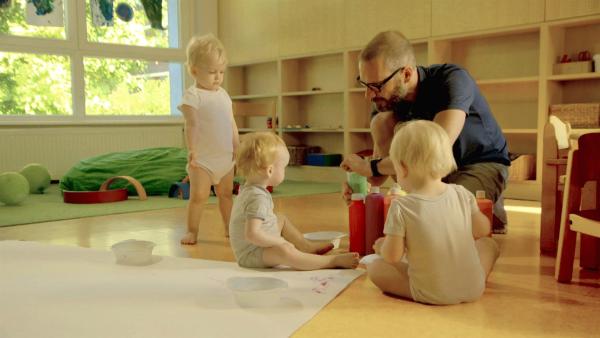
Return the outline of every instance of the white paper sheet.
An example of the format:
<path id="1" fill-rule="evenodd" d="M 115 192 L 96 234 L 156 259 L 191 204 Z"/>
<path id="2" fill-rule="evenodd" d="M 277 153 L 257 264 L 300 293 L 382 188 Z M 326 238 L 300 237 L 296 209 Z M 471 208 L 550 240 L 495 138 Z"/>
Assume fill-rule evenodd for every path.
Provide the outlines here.
<path id="1" fill-rule="evenodd" d="M 26 8 L 26 21 L 29 25 L 42 26 L 64 27 L 63 14 L 63 0 L 54 0 L 54 6 L 53 10 L 49 13 L 44 15 L 36 15 L 36 8 L 32 2 L 28 2 Z"/>
<path id="2" fill-rule="evenodd" d="M 323 270 L 306 272 L 269 270 L 261 271 L 243 269 L 232 263 L 185 258 L 155 257 L 156 263 L 148 266 L 127 266 L 117 265 L 111 252 L 74 247 L 58 246 L 29 242 L 0 241 L 0 337 L 205 337 L 287 337 L 312 317 L 363 272 L 362 270 Z M 231 276 L 270 276 L 286 280 L 290 287 L 283 292 L 279 306 L 272 308 L 241 308 L 235 303 L 232 292 L 225 287 L 224 281 Z"/>

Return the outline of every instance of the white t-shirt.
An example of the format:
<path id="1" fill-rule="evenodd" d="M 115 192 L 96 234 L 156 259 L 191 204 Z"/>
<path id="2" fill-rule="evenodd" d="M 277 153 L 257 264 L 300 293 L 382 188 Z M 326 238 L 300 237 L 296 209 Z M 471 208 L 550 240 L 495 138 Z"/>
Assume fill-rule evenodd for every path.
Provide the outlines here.
<path id="1" fill-rule="evenodd" d="M 195 127 L 199 142 L 196 148 L 196 158 L 209 160 L 219 158 L 232 159 L 233 155 L 233 119 L 232 100 L 224 89 L 220 88 L 216 91 L 206 90 L 193 86 L 188 88 L 185 92 L 179 107 L 180 111 L 182 105 L 188 105 L 194 108 L 198 123 Z"/>
<path id="2" fill-rule="evenodd" d="M 229 228 L 230 242 L 235 255 L 238 261 L 246 255 L 257 248 L 256 245 L 246 240 L 245 231 L 246 221 L 255 218 L 262 220 L 261 230 L 271 235 L 276 236 L 281 235 L 277 224 L 278 220 L 273 210 L 274 206 L 271 194 L 264 188 L 260 186 L 246 184 L 241 187 L 237 196 L 234 200 L 231 215 Z"/>
<path id="3" fill-rule="evenodd" d="M 439 196 L 432 198 L 415 194 L 411 194 L 397 198 L 392 202 L 384 228 L 385 235 L 405 236 L 406 254 L 411 291 L 414 301 L 433 304 L 453 304 L 478 300 L 485 289 L 485 273 L 481 265 L 472 232 L 472 213 L 479 210 L 474 195 L 460 185 L 448 184 L 447 190 Z"/>

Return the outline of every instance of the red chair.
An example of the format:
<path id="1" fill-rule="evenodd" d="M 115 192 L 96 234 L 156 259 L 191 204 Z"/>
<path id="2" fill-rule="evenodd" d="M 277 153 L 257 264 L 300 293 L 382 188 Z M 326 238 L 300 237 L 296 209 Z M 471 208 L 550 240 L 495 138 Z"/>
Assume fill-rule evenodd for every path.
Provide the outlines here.
<path id="1" fill-rule="evenodd" d="M 568 159 L 566 179 L 561 217 L 558 251 L 555 269 L 555 278 L 562 283 L 570 283 L 572 276 L 577 232 L 582 234 L 600 238 L 600 149 L 600 133 L 589 133 L 581 136 L 578 141 L 578 149 L 570 150 Z M 594 208 L 582 211 L 582 191 L 587 182 L 595 182 L 596 187 Z"/>

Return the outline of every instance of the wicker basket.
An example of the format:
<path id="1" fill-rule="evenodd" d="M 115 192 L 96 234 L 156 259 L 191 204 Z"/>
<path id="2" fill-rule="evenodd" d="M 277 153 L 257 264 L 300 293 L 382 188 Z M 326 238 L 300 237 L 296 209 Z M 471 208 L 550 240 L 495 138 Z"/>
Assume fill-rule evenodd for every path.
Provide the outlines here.
<path id="1" fill-rule="evenodd" d="M 320 152 L 320 147 L 309 146 L 303 145 L 288 145 L 287 148 L 290 154 L 290 158 L 289 165 L 292 166 L 299 166 L 305 164 L 306 157 L 308 153 Z"/>
<path id="2" fill-rule="evenodd" d="M 594 128 L 600 126 L 600 103 L 578 103 L 576 104 L 558 104 L 550 106 L 549 113 L 556 116 L 564 122 L 569 122 L 572 128 Z"/>
<path id="3" fill-rule="evenodd" d="M 509 168 L 509 180 L 516 180 L 520 181 L 525 180 L 530 180 L 535 178 L 535 156 L 528 154 L 526 155 L 521 155 L 511 162 L 511 166 Z"/>

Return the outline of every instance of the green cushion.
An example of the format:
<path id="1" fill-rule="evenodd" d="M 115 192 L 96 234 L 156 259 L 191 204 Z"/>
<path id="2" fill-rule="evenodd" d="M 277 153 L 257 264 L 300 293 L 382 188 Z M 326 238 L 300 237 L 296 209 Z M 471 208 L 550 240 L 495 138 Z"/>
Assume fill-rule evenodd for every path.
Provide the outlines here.
<path id="1" fill-rule="evenodd" d="M 187 174 L 185 167 L 187 163 L 187 150 L 181 148 L 166 147 L 162 148 L 153 148 L 122 152 L 110 153 L 82 160 L 70 169 L 62 178 L 60 182 L 60 189 L 72 191 L 97 191 L 102 183 L 107 179 L 114 176 L 131 176 L 138 180 L 144 187 L 148 195 L 166 195 L 172 183 L 183 179 Z M 123 180 L 116 180 L 110 187 L 111 189 L 122 188 L 128 184 Z M 132 186 L 128 186 L 129 194 L 136 195 L 135 190 Z"/>

